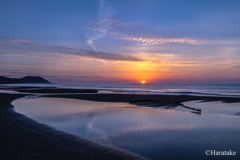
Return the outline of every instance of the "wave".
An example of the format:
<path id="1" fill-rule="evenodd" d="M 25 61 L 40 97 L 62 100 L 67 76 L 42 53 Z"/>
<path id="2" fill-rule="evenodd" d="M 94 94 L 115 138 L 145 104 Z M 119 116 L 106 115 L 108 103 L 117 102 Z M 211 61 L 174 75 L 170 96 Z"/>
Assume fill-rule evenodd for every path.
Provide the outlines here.
<path id="1" fill-rule="evenodd" d="M 141 90 L 127 89 L 99 89 L 99 91 L 104 91 L 119 92 L 133 94 L 148 94 L 165 95 L 181 95 L 198 96 L 211 96 L 228 97 L 240 97 L 240 95 L 227 94 L 215 93 L 196 92 L 187 91 L 185 92 L 179 91 L 181 92 L 174 92 L 166 91 L 168 92 L 162 91 L 154 91 L 146 90 L 148 91 L 144 90 L 145 91 Z"/>
<path id="2" fill-rule="evenodd" d="M 146 94 L 173 95 L 179 95 L 202 96 L 207 96 L 230 97 L 240 97 L 240 83 L 188 83 L 184 84 L 178 83 L 176 84 L 143 84 L 145 85 L 139 84 L 43 84 L 15 84 L 15 86 L 32 86 L 48 88 L 49 87 L 65 88 L 80 89 L 96 89 L 100 91 L 101 94 L 101 91 L 114 92 L 133 94 Z M 12 85 L 3 85 L 6 86 L 14 86 Z"/>

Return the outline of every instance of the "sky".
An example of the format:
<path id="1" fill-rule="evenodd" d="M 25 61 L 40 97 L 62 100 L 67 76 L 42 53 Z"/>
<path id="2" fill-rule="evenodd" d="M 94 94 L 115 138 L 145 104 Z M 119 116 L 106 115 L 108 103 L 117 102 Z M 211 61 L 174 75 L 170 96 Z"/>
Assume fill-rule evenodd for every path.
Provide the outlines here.
<path id="1" fill-rule="evenodd" d="M 123 0 L 119 1 L 111 0 L 15 0 L 0 0 L 0 76 L 5 76 L 16 78 L 27 76 L 41 76 L 54 83 L 139 83 L 144 80 L 148 83 L 169 83 L 192 82 L 240 82 L 240 0 L 200 0 L 196 1 L 190 0 Z"/>

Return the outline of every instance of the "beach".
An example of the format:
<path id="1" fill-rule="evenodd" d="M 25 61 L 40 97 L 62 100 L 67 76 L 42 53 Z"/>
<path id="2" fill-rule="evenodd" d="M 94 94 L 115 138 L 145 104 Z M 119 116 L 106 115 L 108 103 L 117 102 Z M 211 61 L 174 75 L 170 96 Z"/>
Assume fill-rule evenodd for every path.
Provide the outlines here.
<path id="1" fill-rule="evenodd" d="M 185 106 L 182 104 L 189 101 L 198 100 L 208 102 L 221 101 L 228 103 L 240 102 L 240 98 L 228 97 L 195 96 L 181 95 L 164 95 L 130 94 L 98 93 L 94 93 L 96 90 L 75 90 L 71 89 L 67 90 L 43 88 L 19 87 L 2 87 L 2 89 L 20 91 L 25 94 L 15 94 L 1 93 L 0 96 L 1 140 L 1 156 L 5 159 L 148 159 L 138 153 L 138 154 L 112 146 L 104 145 L 84 137 L 62 131 L 45 124 L 41 123 L 15 111 L 11 102 L 22 97 L 34 95 L 33 93 L 52 93 L 56 93 L 58 94 L 37 95 L 41 97 L 60 99 L 78 99 L 90 101 L 117 103 L 121 102 L 134 105 L 145 108 L 148 107 L 161 107 L 166 110 L 171 110 L 178 106 L 190 111 L 192 113 L 201 114 L 201 109 Z M 197 159 L 208 158 L 214 159 L 216 157 L 207 157 L 203 154 L 199 157 L 195 157 L 199 154 L 197 152 L 191 155 L 184 154 L 181 158 L 185 157 L 185 158 L 189 157 Z M 180 129 L 184 128 L 170 125 L 170 130 Z M 200 136 L 202 132 L 196 133 L 194 130 L 193 134 Z M 237 143 L 233 145 L 235 150 L 236 144 L 239 144 L 237 139 Z M 234 159 L 239 158 L 236 156 L 230 158 Z M 225 134 L 219 135 L 224 138 Z M 227 157 L 220 157 L 220 159 L 224 159 Z M 68 93 L 63 92 L 72 90 Z M 91 113 L 90 117 L 95 115 Z M 175 112 L 176 115 L 181 113 Z M 158 150 L 163 150 L 163 147 Z M 174 160 L 174 157 L 169 158 Z M 191 129 L 193 126 L 189 125 Z"/>
<path id="2" fill-rule="evenodd" d="M 0 0 L 0 148 L 0 159 L 7 160 L 43 159 L 118 160 L 150 159 L 159 160 L 222 160 L 240 160 L 240 37 L 240 1 L 235 0 L 223 1 L 210 0 L 206 1 L 155 0 L 147 1 L 132 0 L 128 1 L 100 0 L 56 1 Z"/>
<path id="3" fill-rule="evenodd" d="M 22 97 L 26 95 L 6 94 L 0 94 L 0 110 L 1 134 L 0 138 L 1 143 L 0 147 L 1 153 L 1 158 L 6 159 L 147 159 L 136 154 L 123 150 L 102 145 L 85 138 L 53 129 L 52 127 L 39 123 L 25 116 L 15 112 L 11 109 L 14 107 L 10 104 L 13 100 Z"/>
<path id="4" fill-rule="evenodd" d="M 147 1 L 132 0 L 128 1 L 100 0 L 57 1 L 1 0 L 0 5 L 0 143 L 0 159 L 8 160 L 45 159 L 116 160 L 150 159 L 159 160 L 204 160 L 213 159 L 240 160 L 240 33 L 240 1 L 235 0 L 223 1 L 210 0 L 206 1 L 155 0 Z"/>

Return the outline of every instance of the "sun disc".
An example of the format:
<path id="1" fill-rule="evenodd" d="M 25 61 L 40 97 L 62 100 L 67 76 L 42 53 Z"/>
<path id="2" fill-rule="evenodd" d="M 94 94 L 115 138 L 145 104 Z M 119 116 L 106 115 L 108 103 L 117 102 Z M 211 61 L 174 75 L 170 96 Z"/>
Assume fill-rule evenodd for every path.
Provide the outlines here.
<path id="1" fill-rule="evenodd" d="M 142 83 L 145 83 L 145 80 L 142 80 Z"/>

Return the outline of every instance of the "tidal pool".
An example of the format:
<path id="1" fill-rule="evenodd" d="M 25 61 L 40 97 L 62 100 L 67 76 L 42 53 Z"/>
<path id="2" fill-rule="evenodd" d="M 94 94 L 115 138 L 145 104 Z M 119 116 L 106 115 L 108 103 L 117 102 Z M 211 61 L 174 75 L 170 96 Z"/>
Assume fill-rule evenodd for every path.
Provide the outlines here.
<path id="1" fill-rule="evenodd" d="M 204 155 L 206 150 L 228 151 L 229 150 L 236 151 L 238 156 L 240 153 L 240 116 L 229 114 L 226 115 L 218 113 L 233 113 L 232 109 L 225 106 L 218 107 L 215 102 L 215 106 L 209 102 L 202 103 L 194 101 L 184 103 L 185 106 L 198 107 L 202 109 L 202 114 L 196 114 L 179 109 L 178 107 L 174 110 L 146 107 L 139 107 L 131 104 L 125 103 L 95 102 L 91 101 L 61 98 L 22 98 L 13 102 L 16 111 L 36 120 L 61 130 L 88 138 L 104 144 L 126 149 L 143 156 L 155 159 L 200 159 L 215 158 Z M 234 112 L 239 111 L 239 103 L 234 103 Z M 239 156 L 227 157 L 233 159 L 238 159 Z M 217 157 L 220 159 L 225 157 Z M 205 113 L 205 108 L 207 108 Z"/>

